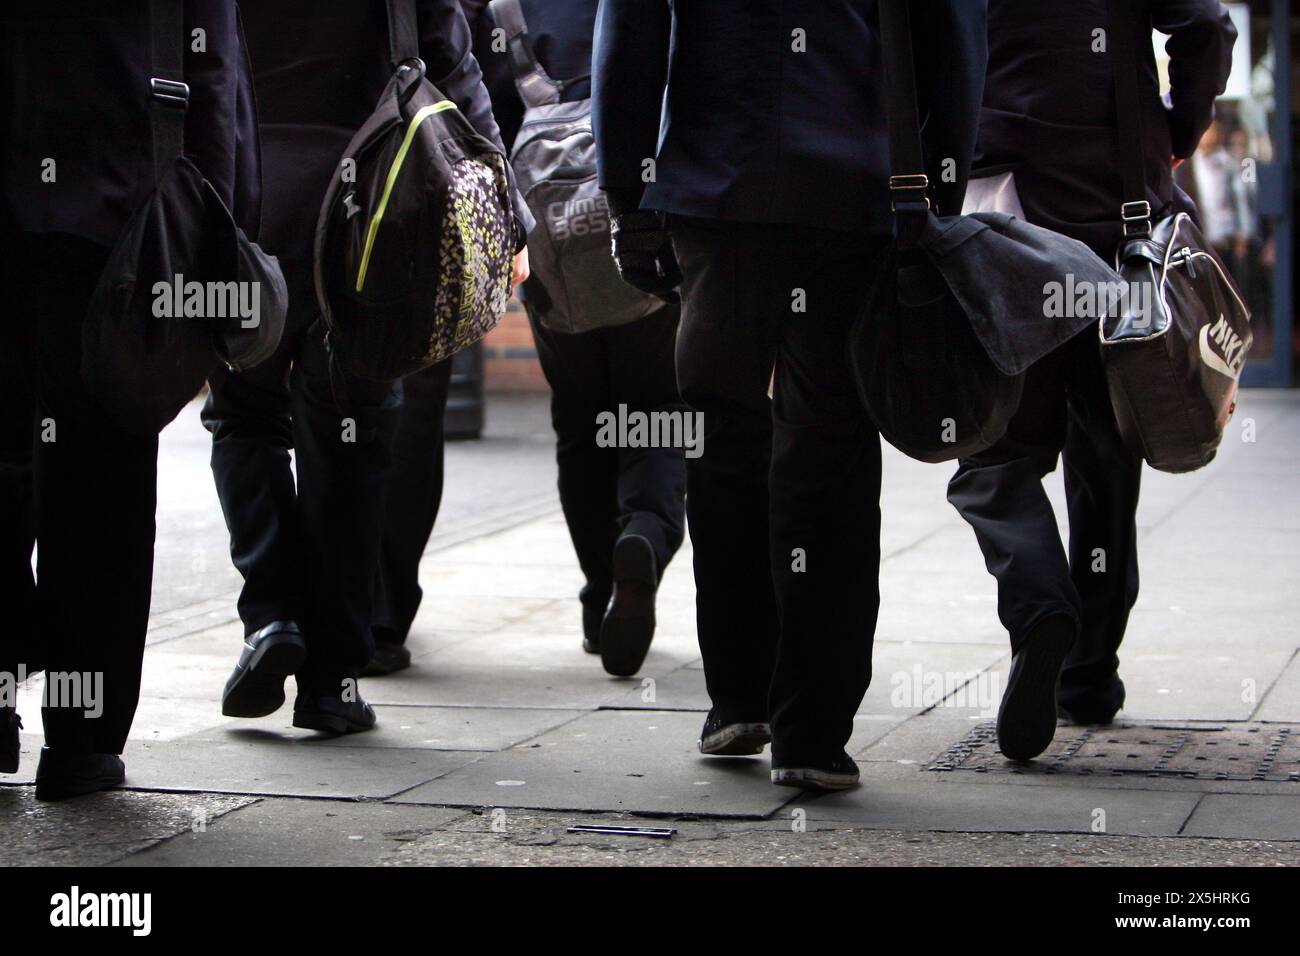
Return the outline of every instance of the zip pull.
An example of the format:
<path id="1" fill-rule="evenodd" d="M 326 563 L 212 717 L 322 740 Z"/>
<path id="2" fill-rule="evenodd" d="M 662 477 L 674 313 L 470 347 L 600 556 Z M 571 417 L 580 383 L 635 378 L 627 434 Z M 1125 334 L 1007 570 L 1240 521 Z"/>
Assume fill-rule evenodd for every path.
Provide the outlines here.
<path id="1" fill-rule="evenodd" d="M 1193 279 L 1197 279 L 1197 271 L 1194 262 L 1194 254 L 1191 247 L 1185 247 L 1176 253 L 1171 261 L 1172 266 L 1185 265 L 1187 269 L 1189 278 Z"/>

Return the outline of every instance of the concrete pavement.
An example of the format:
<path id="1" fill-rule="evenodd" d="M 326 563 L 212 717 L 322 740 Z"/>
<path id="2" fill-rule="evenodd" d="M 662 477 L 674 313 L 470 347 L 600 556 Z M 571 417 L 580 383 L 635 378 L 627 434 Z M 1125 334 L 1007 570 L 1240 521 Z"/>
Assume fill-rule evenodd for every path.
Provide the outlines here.
<path id="1" fill-rule="evenodd" d="M 694 749 L 707 704 L 694 632 L 689 543 L 670 567 L 661 588 L 658 636 L 640 676 L 612 679 L 580 647 L 577 570 L 555 496 L 551 439 L 544 399 L 491 399 L 487 440 L 449 447 L 446 505 L 421 573 L 427 594 L 410 642 L 416 659 L 410 672 L 361 682 L 381 721 L 376 732 L 331 741 L 290 727 L 290 707 L 261 721 L 222 718 L 218 697 L 243 635 L 233 609 L 237 586 L 207 465 L 207 439 L 192 408 L 164 434 L 160 485 L 158 574 L 141 704 L 127 751 L 128 790 L 50 806 L 35 803 L 29 785 L 39 747 L 39 677 L 25 687 L 20 711 L 28 716 L 21 774 L 1 779 L 0 862 L 9 863 L 709 863 L 1298 864 L 1300 851 L 1300 393 L 1255 391 L 1244 395 L 1217 462 L 1192 476 L 1146 473 L 1140 518 L 1143 589 L 1121 657 L 1129 699 L 1118 726 L 1102 729 L 1060 728 L 1052 749 L 1029 769 L 1006 764 L 989 738 L 1010 655 L 995 614 L 995 591 L 971 534 L 943 498 L 950 467 L 921 465 L 886 448 L 881 613 L 871 683 L 850 748 L 863 768 L 861 789 L 813 799 L 768 784 L 766 759 L 705 760 Z M 677 827 L 671 841 L 566 834 L 570 824 L 625 820 Z M 1060 511 L 1060 474 L 1051 484 Z"/>

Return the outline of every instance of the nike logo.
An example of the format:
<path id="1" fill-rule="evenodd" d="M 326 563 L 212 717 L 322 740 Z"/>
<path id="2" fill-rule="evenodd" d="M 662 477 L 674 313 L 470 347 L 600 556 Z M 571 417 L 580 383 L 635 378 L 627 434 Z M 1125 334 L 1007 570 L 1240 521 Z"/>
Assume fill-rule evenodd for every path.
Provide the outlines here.
<path id="1" fill-rule="evenodd" d="M 1243 341 L 1227 322 L 1225 317 L 1221 314 L 1217 322 L 1212 325 L 1208 323 L 1201 328 L 1199 338 L 1200 355 L 1203 361 L 1209 368 L 1235 381 L 1239 376 L 1244 357 Z M 1211 346 L 1210 337 L 1224 351 L 1222 356 Z"/>

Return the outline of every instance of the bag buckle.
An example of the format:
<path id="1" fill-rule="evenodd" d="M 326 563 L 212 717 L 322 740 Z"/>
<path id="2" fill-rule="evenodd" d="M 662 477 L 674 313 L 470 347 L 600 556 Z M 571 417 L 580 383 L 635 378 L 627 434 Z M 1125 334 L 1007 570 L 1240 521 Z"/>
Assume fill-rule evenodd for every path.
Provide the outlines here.
<path id="1" fill-rule="evenodd" d="M 889 188 L 892 193 L 915 191 L 919 190 L 921 194 L 919 197 L 904 198 L 902 201 L 910 205 L 924 202 L 926 212 L 932 209 L 927 192 L 929 185 L 928 174 L 913 174 L 891 175 L 889 179 Z M 898 199 L 893 199 L 891 203 L 891 211 L 898 212 Z"/>
<path id="2" fill-rule="evenodd" d="M 1121 217 L 1123 221 L 1123 233 L 1125 238 L 1130 238 L 1136 236 L 1150 236 L 1152 231 L 1150 222 L 1152 211 L 1149 201 L 1125 202 L 1121 208 Z"/>
<path id="3" fill-rule="evenodd" d="M 151 96 L 164 105 L 183 108 L 188 106 L 190 91 L 189 85 L 183 82 L 154 77 L 150 79 Z"/>

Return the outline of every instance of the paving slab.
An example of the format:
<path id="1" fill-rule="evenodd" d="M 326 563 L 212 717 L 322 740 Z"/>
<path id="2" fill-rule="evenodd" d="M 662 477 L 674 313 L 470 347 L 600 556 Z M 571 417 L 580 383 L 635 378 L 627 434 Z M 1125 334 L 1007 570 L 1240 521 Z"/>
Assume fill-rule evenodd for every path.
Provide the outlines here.
<path id="1" fill-rule="evenodd" d="M 651 654 L 667 654 L 673 657 L 691 659 L 699 655 L 693 594 L 676 597 L 666 594 L 662 586 L 656 599 L 656 628 Z M 582 646 L 581 606 L 576 597 L 555 601 L 525 617 L 514 620 L 506 627 L 493 631 L 493 634 L 515 631 L 559 636 L 566 658 L 571 657 L 569 651 Z"/>
<path id="2" fill-rule="evenodd" d="M 946 585 L 934 587 L 919 584 L 909 575 L 904 586 L 882 576 L 882 597 L 876 633 L 877 645 L 888 642 L 916 641 L 922 643 L 979 643 L 1009 647 L 1008 637 L 998 620 L 996 610 L 996 591 L 991 582 L 987 590 L 951 588 Z M 906 599 L 900 587 L 923 593 L 918 601 Z"/>
<path id="3" fill-rule="evenodd" d="M 258 799 L 207 824 L 205 830 L 181 832 L 171 839 L 116 861 L 114 865 L 128 867 L 213 865 L 294 867 L 382 865 L 404 844 L 417 839 L 463 815 L 466 811 L 375 803 L 285 799 Z"/>
<path id="4" fill-rule="evenodd" d="M 141 696 L 129 734 L 131 741 L 153 742 L 168 741 L 235 723 L 220 714 L 220 705 L 217 699 L 167 698 Z M 24 766 L 30 759 L 32 768 L 44 741 L 40 707 L 41 685 L 33 680 L 28 682 L 20 693 L 18 711 L 24 718 L 26 729 L 21 736 Z"/>
<path id="5" fill-rule="evenodd" d="M 690 711 L 702 714 L 709 710 L 710 702 L 705 686 L 705 676 L 702 668 L 693 668 L 683 664 L 676 669 L 660 676 L 638 674 L 635 678 L 625 682 L 625 692 L 604 706 L 615 709 L 628 709 Z"/>
<path id="6" fill-rule="evenodd" d="M 765 817 L 794 796 L 791 792 L 770 785 L 770 764 L 767 758 L 704 758 L 697 751 L 699 718 L 696 714 L 644 711 L 603 711 L 578 719 L 525 745 L 488 756 L 395 798 L 400 803 L 589 811 L 633 811 L 652 814 L 689 814 L 741 817 Z"/>
<path id="7" fill-rule="evenodd" d="M 973 705 L 981 712 L 995 712 L 1005 683 L 997 668 L 1010 657 L 1009 647 L 1002 643 L 945 643 L 918 640 L 898 642 L 881 642 L 873 648 L 872 680 L 858 712 L 866 714 L 895 714 L 906 717 L 937 705 L 951 706 L 944 698 L 952 697 Z"/>
<path id="8" fill-rule="evenodd" d="M 1271 687 L 1260 689 L 1267 692 L 1256 712 L 1252 715 L 1255 719 L 1280 722 L 1300 722 L 1300 655 L 1296 655 L 1287 665 Z"/>
<path id="9" fill-rule="evenodd" d="M 180 652 L 210 654 L 229 660 L 231 667 L 241 651 L 245 630 L 235 611 L 236 595 L 228 595 L 224 600 L 225 612 L 219 622 L 205 625 L 201 619 L 191 618 L 177 623 L 184 625 L 183 631 L 150 644 L 145 656 L 150 657 L 172 652 Z"/>
<path id="10" fill-rule="evenodd" d="M 972 729 L 988 719 L 978 708 L 970 708 L 941 706 L 917 715 L 908 716 L 888 733 L 860 751 L 850 751 L 859 763 L 870 762 L 893 764 L 912 769 L 926 766 L 954 743 L 964 738 Z"/>
<path id="11" fill-rule="evenodd" d="M 181 636 L 218 627 L 234 626 L 242 635 L 242 626 L 238 619 L 236 604 L 239 591 L 237 586 L 222 592 L 214 589 L 206 593 L 215 595 L 168 611 L 157 617 L 151 616 L 146 641 L 147 646 L 162 644 Z"/>
<path id="12" fill-rule="evenodd" d="M 915 780 L 910 785 L 878 784 L 869 779 L 857 790 L 802 799 L 782 810 L 787 817 L 797 806 L 806 810 L 808 820 L 837 822 L 878 829 L 929 831 L 1104 833 L 1139 836 L 1176 836 L 1201 798 L 1198 794 L 1130 790 L 1100 791 L 1083 786 L 1053 788 L 1049 790 L 1006 785 L 967 787 L 944 778 Z"/>
<path id="13" fill-rule="evenodd" d="M 1132 719 L 1248 720 L 1255 711 L 1261 696 L 1282 674 L 1295 655 L 1295 636 L 1270 627 L 1267 616 L 1261 617 L 1259 627 L 1241 628 L 1239 614 L 1220 610 L 1190 611 L 1180 606 L 1173 610 L 1144 607 L 1141 596 L 1120 653 L 1120 672 L 1127 690 L 1123 716 Z"/>
<path id="14" fill-rule="evenodd" d="M 1239 795 L 1209 794 L 1201 800 L 1183 832 L 1186 836 L 1281 841 L 1300 841 L 1300 796 L 1264 795 Z"/>
<path id="15" fill-rule="evenodd" d="M 1010 653 L 1004 646 L 972 643 L 944 644 L 908 641 L 879 643 L 875 646 L 872 660 L 873 678 L 858 712 L 864 714 L 902 717 L 919 712 L 939 702 L 947 687 L 979 699 L 986 712 L 995 713 L 1002 686 L 998 679 L 980 675 Z M 637 684 L 611 706 L 631 708 L 707 711 L 710 705 L 702 667 L 685 666 L 665 676 L 654 678 L 654 687 L 646 686 L 640 674 Z"/>
<path id="16" fill-rule="evenodd" d="M 475 668 L 488 672 L 504 668 L 576 669 L 604 674 L 599 655 L 589 654 L 582 649 L 580 632 L 548 631 L 530 628 L 523 622 L 441 648 L 419 659 L 421 668 L 430 671 L 445 667 L 458 669 Z M 674 639 L 658 633 L 637 676 L 662 676 L 698 657 L 699 651 L 694 639 Z"/>
<path id="17" fill-rule="evenodd" d="M 583 653 L 580 646 L 556 647 L 555 654 L 581 663 L 572 667 L 557 667 L 552 664 L 486 666 L 479 657 L 471 653 L 450 656 L 426 655 L 417 658 L 410 669 L 379 678 L 363 678 L 360 683 L 362 695 L 373 704 L 545 708 L 592 710 L 625 695 L 629 687 L 636 686 L 631 678 L 617 678 L 605 673 L 597 657 Z"/>
<path id="18" fill-rule="evenodd" d="M 500 563 L 489 566 L 448 564 L 439 569 L 429 582 L 430 592 L 436 595 L 452 596 L 472 602 L 486 597 L 550 600 L 568 594 L 576 594 L 584 581 L 575 564 L 572 568 L 543 565 L 516 564 L 512 561 L 509 565 L 509 573 L 499 573 Z"/>
<path id="19" fill-rule="evenodd" d="M 185 667 L 201 666 L 211 670 L 214 679 L 219 675 L 222 688 L 243 647 L 243 624 L 236 621 L 222 626 L 189 633 L 148 649 L 145 660 L 146 668 L 142 693 L 165 697 L 176 692 L 175 674 Z M 414 656 L 436 652 L 480 635 L 486 628 L 482 626 L 459 629 L 448 626 L 414 629 L 406 645 Z"/>
<path id="20" fill-rule="evenodd" d="M 253 802 L 250 798 L 215 794 L 145 794 L 124 790 L 109 791 L 51 804 L 35 800 L 34 787 L 0 787 L 0 866 L 55 865 L 101 866 L 200 825 L 208 825 L 223 815 Z"/>
<path id="21" fill-rule="evenodd" d="M 468 600 L 458 595 L 435 590 L 439 579 L 433 572 L 421 570 L 421 582 L 425 592 L 412 629 L 412 635 L 434 635 L 446 631 L 486 632 L 497 629 L 559 602 L 556 595 L 524 598 L 481 595 Z"/>
<path id="22" fill-rule="evenodd" d="M 430 552 L 422 565 L 422 571 L 430 572 L 432 579 L 436 579 L 439 573 L 449 567 L 475 564 L 490 567 L 500 567 L 502 553 L 512 554 L 512 564 L 529 564 L 543 566 L 565 565 L 570 571 L 578 571 L 578 565 L 562 514 L 557 507 L 555 511 L 541 518 L 459 543 L 454 548 L 454 556 L 441 549 Z"/>
<path id="23" fill-rule="evenodd" d="M 273 717 L 227 725 L 227 729 L 253 729 L 285 743 L 298 742 L 309 746 L 365 749 L 384 748 L 493 752 L 511 747 L 582 716 L 585 710 L 510 708 L 434 707 L 380 705 L 376 708 L 378 723 L 376 729 L 364 733 L 333 737 L 291 727 L 291 709 L 286 708 Z"/>
<path id="24" fill-rule="evenodd" d="M 145 790 L 196 791 L 351 799 L 388 797 L 446 773 L 482 756 L 478 753 L 437 750 L 347 746 L 318 746 L 309 739 L 296 739 L 253 729 L 207 732 L 168 742 L 149 744 L 128 744 L 125 754 L 128 787 Z"/>

